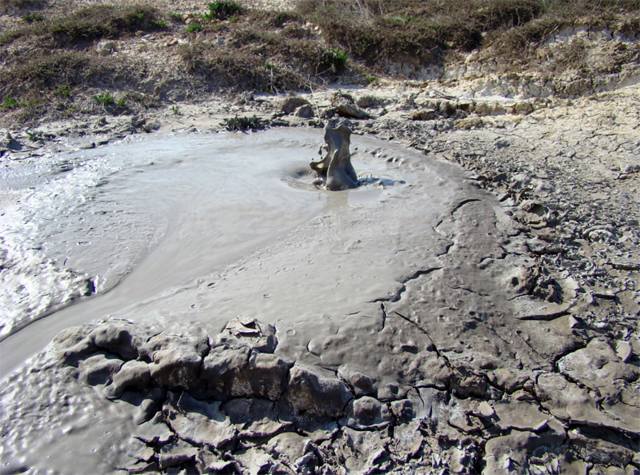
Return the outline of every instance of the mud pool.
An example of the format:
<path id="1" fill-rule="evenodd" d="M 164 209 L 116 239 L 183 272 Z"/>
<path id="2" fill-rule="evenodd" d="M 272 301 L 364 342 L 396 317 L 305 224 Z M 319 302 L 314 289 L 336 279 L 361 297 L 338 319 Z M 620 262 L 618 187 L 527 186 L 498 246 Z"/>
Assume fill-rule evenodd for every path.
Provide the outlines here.
<path id="1" fill-rule="evenodd" d="M 310 421 L 297 415 L 311 409 L 332 426 L 376 431 L 397 420 L 358 420 L 359 404 L 372 404 L 386 414 L 392 405 L 410 408 L 405 430 L 431 412 L 429 387 L 442 387 L 455 364 L 496 367 L 506 353 L 513 357 L 509 340 L 491 338 L 497 327 L 517 338 L 524 329 L 537 328 L 538 322 L 518 321 L 528 298 L 510 283 L 523 260 L 516 251 L 507 255 L 505 249 L 519 247 L 510 221 L 494 198 L 483 191 L 456 166 L 431 160 L 400 145 L 358 135 L 352 138 L 353 163 L 363 184 L 356 189 L 331 193 L 314 187 L 308 165 L 316 157 L 323 137 L 320 129 L 280 129 L 252 134 L 194 134 L 136 138 L 92 150 L 13 163 L 3 171 L 2 200 L 5 206 L 1 224 L 7 263 L 2 273 L 4 306 L 0 370 L 6 384 L 0 391 L 3 469 L 109 472 L 129 464 L 130 451 L 139 449 L 143 427 L 166 430 L 160 410 L 147 425 L 137 426 L 138 410 L 164 404 L 170 413 L 174 391 L 200 391 L 208 384 L 199 373 L 184 384 L 151 375 L 137 393 L 125 392 L 115 403 L 104 399 L 122 377 L 113 374 L 96 386 L 85 385 L 97 357 L 81 353 L 70 368 L 67 356 L 76 352 L 70 346 L 98 328 L 93 322 L 105 319 L 125 327 L 138 341 L 160 346 L 139 350 L 142 360 L 127 362 L 145 371 L 167 368 L 184 375 L 187 351 L 198 369 L 206 358 L 247 350 L 242 322 L 236 347 L 211 343 L 230 321 L 263 322 L 276 339 L 266 358 L 284 369 L 265 387 L 282 387 L 271 398 L 285 412 L 256 414 L 254 422 L 292 437 Z M 240 397 L 259 405 L 262 392 L 233 387 L 228 391 L 202 395 L 214 405 Z M 263 432 L 241 430 L 232 403 L 217 416 L 234 433 L 231 442 Z M 181 447 L 181 435 L 149 460 L 164 460 Z M 341 387 L 341 404 L 328 404 L 326 387 Z M 255 459 L 250 449 L 236 461 L 248 470 Z M 308 381 L 322 381 L 317 392 L 303 397 Z M 475 379 L 455 379 L 463 396 Z M 544 341 L 557 349 L 565 340 L 544 334 Z M 518 355 L 529 364 L 539 364 L 536 353 Z M 193 353 L 197 340 L 206 342 L 206 354 Z M 148 391 L 168 397 L 150 405 Z M 238 368 L 231 385 L 240 383 L 244 369 Z M 368 382 L 366 391 L 352 389 L 363 380 Z M 462 344 L 475 347 L 471 354 L 460 349 Z M 162 355 L 178 358 L 167 364 Z"/>
<path id="2" fill-rule="evenodd" d="M 51 157 L 40 157 L 11 165 L 2 172 L 0 187 L 5 208 L 0 219 L 5 261 L 0 298 L 3 374 L 40 349 L 61 329 L 114 314 L 136 319 L 189 318 L 216 326 L 238 313 L 268 320 L 304 319 L 310 314 L 353 311 L 359 304 L 396 292 L 403 274 L 414 272 L 418 263 L 436 255 L 442 245 L 432 226 L 451 202 L 462 178 L 448 167 L 425 163 L 421 156 L 372 138 L 354 137 L 354 159 L 364 185 L 356 190 L 332 193 L 313 188 L 307 170 L 323 139 L 321 130 L 275 130 L 254 134 L 202 134 L 131 138 L 122 143 Z"/>

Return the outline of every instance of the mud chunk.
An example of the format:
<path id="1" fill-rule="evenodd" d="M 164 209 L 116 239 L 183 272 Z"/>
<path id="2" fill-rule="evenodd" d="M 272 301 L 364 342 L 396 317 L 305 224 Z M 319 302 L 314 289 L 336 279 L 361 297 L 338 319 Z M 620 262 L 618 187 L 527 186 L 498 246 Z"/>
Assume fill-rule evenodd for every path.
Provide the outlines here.
<path id="1" fill-rule="evenodd" d="M 162 333 L 150 339 L 141 350 L 143 356 L 152 361 L 150 365 L 151 375 L 156 384 L 168 388 L 175 388 L 188 389 L 195 385 L 199 376 L 202 358 L 209 350 L 208 335 L 201 330 L 194 330 L 190 333 L 177 334 Z"/>
<path id="2" fill-rule="evenodd" d="M 188 389 L 192 387 L 198 378 L 202 359 L 197 353 L 176 349 L 156 352 L 154 356 L 154 363 L 149 366 L 151 372 L 151 376 L 156 383 L 164 387 Z"/>
<path id="3" fill-rule="evenodd" d="M 412 419 L 415 415 L 413 404 L 410 399 L 401 399 L 403 400 L 392 401 L 390 404 L 390 408 L 392 413 L 397 420 L 404 422 Z"/>
<path id="4" fill-rule="evenodd" d="M 144 398 L 141 402 L 136 413 L 134 421 L 138 424 L 141 424 L 151 419 L 162 407 L 162 403 L 165 397 L 165 391 L 159 388 L 153 388 Z"/>
<path id="5" fill-rule="evenodd" d="M 527 467 L 535 454 L 546 454 L 540 461 L 541 467 L 531 467 L 533 473 L 552 473 L 551 467 L 559 465 L 563 466 L 567 460 L 565 455 L 566 451 L 562 445 L 564 441 L 564 436 L 553 434 L 538 435 L 530 432 L 514 432 L 508 435 L 493 438 L 488 441 L 485 448 L 485 461 L 486 465 L 483 474 L 497 474 L 518 473 L 522 467 Z"/>
<path id="6" fill-rule="evenodd" d="M 376 399 L 368 396 L 365 396 L 355 400 L 352 400 L 347 411 L 347 425 L 355 429 L 359 429 L 380 428 L 389 424 L 391 420 L 391 415 L 387 406 Z"/>
<path id="7" fill-rule="evenodd" d="M 586 347 L 569 354 L 558 361 L 558 366 L 561 372 L 568 376 L 573 380 L 577 380 L 591 389 L 598 389 L 601 393 L 613 396 L 617 394 L 624 383 L 636 380 L 640 373 L 634 365 L 626 364 L 621 360 L 613 349 L 604 339 L 595 338 L 590 341 Z"/>
<path id="8" fill-rule="evenodd" d="M 324 377 L 309 368 L 296 365 L 291 368 L 287 393 L 287 398 L 297 414 L 304 415 L 308 414 L 315 416 L 336 418 L 343 415 L 347 404 L 353 397 L 343 382 L 335 378 Z"/>
<path id="9" fill-rule="evenodd" d="M 162 447 L 162 451 L 159 455 L 159 465 L 161 469 L 165 470 L 171 467 L 193 466 L 195 464 L 198 453 L 198 449 L 189 445 L 176 443 L 175 445 L 166 445 Z"/>
<path id="10" fill-rule="evenodd" d="M 160 414 L 156 414 L 151 420 L 140 425 L 134 434 L 133 437 L 149 445 L 167 444 L 174 436 L 172 432 L 166 424 L 162 420 Z"/>
<path id="11" fill-rule="evenodd" d="M 138 351 L 137 347 L 140 342 L 133 336 L 129 328 L 122 324 L 117 322 L 113 323 L 109 322 L 100 325 L 89 335 L 95 345 L 100 348 L 117 355 L 126 360 L 136 359 L 138 355 Z"/>
<path id="12" fill-rule="evenodd" d="M 80 362 L 79 366 L 80 370 L 80 379 L 91 385 L 107 384 L 111 382 L 113 375 L 119 371 L 124 362 L 120 359 L 101 353 L 99 353 L 88 358 Z"/>
<path id="13" fill-rule="evenodd" d="M 270 437 L 282 431 L 292 424 L 278 420 L 276 404 L 272 402 L 260 399 L 239 398 L 230 400 L 221 407 L 222 411 L 228 415 L 231 422 L 240 427 L 240 437 L 259 438 Z"/>
<path id="14" fill-rule="evenodd" d="M 375 394 L 374 380 L 368 376 L 358 371 L 353 371 L 347 366 L 341 366 L 338 371 L 339 376 L 344 380 L 348 382 L 352 389 L 356 397 Z"/>
<path id="15" fill-rule="evenodd" d="M 144 362 L 135 360 L 131 360 L 122 365 L 119 371 L 113 377 L 113 381 L 106 389 L 106 393 L 108 398 L 112 399 L 120 397 L 125 390 L 144 390 L 148 388 L 151 380 L 149 366 Z"/>
<path id="16" fill-rule="evenodd" d="M 234 319 L 227 323 L 220 334 L 216 339 L 215 345 L 223 345 L 226 347 L 233 347 L 246 346 L 258 352 L 267 353 L 273 353 L 277 347 L 278 341 L 276 334 L 276 328 L 272 325 L 261 322 L 255 319 L 248 320 Z"/>
<path id="17" fill-rule="evenodd" d="M 245 347 L 236 349 L 224 348 L 213 348 L 211 352 L 204 358 L 201 377 L 206 391 L 217 399 L 225 400 L 233 396 L 237 392 L 245 392 L 235 387 L 237 376 L 245 371 L 247 367 L 250 354 L 250 349 Z"/>

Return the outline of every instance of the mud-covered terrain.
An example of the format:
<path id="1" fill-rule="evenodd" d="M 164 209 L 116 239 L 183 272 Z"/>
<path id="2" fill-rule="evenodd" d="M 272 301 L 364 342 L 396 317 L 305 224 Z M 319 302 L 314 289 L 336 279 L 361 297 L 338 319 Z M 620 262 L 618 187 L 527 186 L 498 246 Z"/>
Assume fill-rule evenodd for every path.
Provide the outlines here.
<path id="1" fill-rule="evenodd" d="M 640 271 L 640 107 L 635 36 L 590 28 L 566 28 L 538 45 L 538 61 L 511 75 L 484 50 L 449 59 L 441 69 L 420 69 L 421 80 L 379 79 L 370 85 L 330 86 L 293 94 L 219 93 L 144 109 L 86 109 L 76 116 L 50 115 L 40 122 L 3 129 L 1 215 L 3 300 L 1 413 L 2 469 L 7 472 L 112 473 L 638 473 L 640 469 L 640 291 L 637 284 Z M 354 190 L 331 192 L 314 188 L 306 168 L 322 141 L 322 128 L 330 118 L 346 119 L 353 132 L 352 161 L 364 186 Z M 579 43 L 591 70 L 560 62 Z M 395 64 L 405 74 L 416 65 Z M 251 172 L 238 165 L 244 153 Z"/>

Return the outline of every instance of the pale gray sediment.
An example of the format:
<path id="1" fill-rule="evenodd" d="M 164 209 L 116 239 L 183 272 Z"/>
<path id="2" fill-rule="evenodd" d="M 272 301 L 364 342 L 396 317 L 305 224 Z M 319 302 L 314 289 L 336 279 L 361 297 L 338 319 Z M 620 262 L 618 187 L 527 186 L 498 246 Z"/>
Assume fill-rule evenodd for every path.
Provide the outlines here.
<path id="1" fill-rule="evenodd" d="M 47 339 L 63 327 L 110 315 L 127 318 L 65 330 L 46 351 L 9 376 L 2 391 L 3 464 L 16 468 L 57 468 L 63 472 L 171 470 L 266 473 L 414 472 L 447 470 L 454 473 L 545 472 L 585 471 L 594 466 L 617 466 L 633 474 L 638 465 L 639 413 L 637 398 L 638 372 L 633 350 L 613 347 L 606 338 L 595 338 L 568 312 L 578 299 L 575 282 L 534 266 L 523 230 L 495 199 L 455 166 L 431 161 L 400 146 L 356 137 L 358 171 L 378 177 L 362 189 L 321 195 L 326 202 L 309 217 L 221 270 L 173 290 L 127 301 L 128 278 L 119 286 L 122 300 L 100 306 L 99 296 L 44 319 L 0 343 L 2 354 L 32 328 Z M 284 130 L 255 135 L 249 140 L 282 140 L 282 134 L 292 134 L 307 144 L 320 142 L 320 131 Z M 304 193 L 325 193 L 311 188 L 295 168 L 289 169 L 290 185 Z M 27 355 L 39 349 L 37 344 L 23 351 L 18 343 L 12 349 Z M 154 256 L 166 258 L 160 243 Z"/>

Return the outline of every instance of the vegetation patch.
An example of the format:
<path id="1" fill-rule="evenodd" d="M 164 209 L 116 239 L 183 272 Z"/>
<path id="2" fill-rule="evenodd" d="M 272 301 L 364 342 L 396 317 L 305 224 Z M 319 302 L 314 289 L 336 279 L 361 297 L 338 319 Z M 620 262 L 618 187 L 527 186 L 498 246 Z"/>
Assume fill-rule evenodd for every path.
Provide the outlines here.
<path id="1" fill-rule="evenodd" d="M 53 45 L 58 47 L 81 46 L 88 42 L 105 38 L 115 38 L 141 31 L 158 31 L 166 29 L 168 25 L 156 8 L 144 5 L 117 6 L 102 4 L 83 7 L 67 15 L 59 16 L 48 19 L 38 13 L 31 13 L 22 17 L 28 25 L 5 32 L 0 37 L 0 46 L 7 44 L 19 38 L 35 36 L 52 38 Z"/>
<path id="2" fill-rule="evenodd" d="M 58 44 L 69 45 L 106 38 L 116 38 L 126 34 L 134 33 L 138 31 L 156 31 L 168 28 L 166 22 L 154 7 L 143 5 L 117 6 L 108 5 L 91 5 L 80 9 L 67 16 L 56 18 L 50 21 L 46 29 L 53 37 Z"/>
<path id="3" fill-rule="evenodd" d="M 231 17 L 238 15 L 244 11 L 242 7 L 238 2 L 227 0 L 218 0 L 208 4 L 208 12 L 203 15 L 206 20 L 225 20 Z"/>
<path id="4" fill-rule="evenodd" d="M 42 9 L 47 6 L 47 0 L 0 0 L 0 14 L 13 14 L 13 15 L 22 13 L 26 11 Z"/>
<path id="5" fill-rule="evenodd" d="M 235 116 L 232 118 L 225 119 L 222 124 L 225 129 L 231 131 L 240 131 L 255 130 L 264 129 L 266 125 L 261 119 L 254 115 L 252 116 Z"/>
<path id="6" fill-rule="evenodd" d="M 391 59 L 413 58 L 422 63 L 437 63 L 442 61 L 446 52 L 450 50 L 469 51 L 478 48 L 495 44 L 503 54 L 515 57 L 522 56 L 522 49 L 529 45 L 538 43 L 563 26 L 585 23 L 606 27 L 612 26 L 613 15 L 640 11 L 640 0 L 437 0 L 426 2 L 415 0 L 398 0 L 391 2 L 380 0 L 361 0 L 354 2 L 347 0 L 301 0 L 298 4 L 297 13 L 320 27 L 324 38 L 331 44 L 342 48 L 356 58 L 364 61 L 370 66 L 383 66 Z"/>

